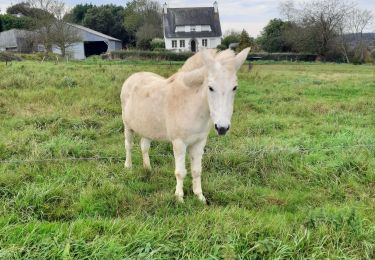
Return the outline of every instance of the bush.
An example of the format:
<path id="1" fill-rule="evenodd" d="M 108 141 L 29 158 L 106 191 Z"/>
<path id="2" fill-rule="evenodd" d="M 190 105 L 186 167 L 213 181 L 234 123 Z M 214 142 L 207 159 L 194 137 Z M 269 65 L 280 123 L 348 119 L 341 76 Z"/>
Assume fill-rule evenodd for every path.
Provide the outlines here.
<path id="1" fill-rule="evenodd" d="M 18 61 L 22 60 L 22 59 L 13 53 L 9 52 L 0 52 L 0 61 L 7 62 L 14 61 Z"/>
<path id="2" fill-rule="evenodd" d="M 240 33 L 236 32 L 232 32 L 232 33 L 228 35 L 222 40 L 221 45 L 225 46 L 227 49 L 231 43 L 239 43 L 240 41 Z"/>
<path id="3" fill-rule="evenodd" d="M 221 44 L 216 47 L 218 50 L 226 50 L 228 48 L 225 44 Z"/>
<path id="4" fill-rule="evenodd" d="M 137 48 L 141 50 L 150 50 L 151 48 L 151 40 L 147 39 L 140 39 L 142 40 L 138 40 L 137 43 Z"/>
<path id="5" fill-rule="evenodd" d="M 374 65 L 375 63 L 375 48 L 373 51 L 372 49 L 371 55 Z"/>
<path id="6" fill-rule="evenodd" d="M 154 38 L 150 43 L 151 50 L 157 51 L 156 50 L 156 49 L 160 50 L 161 49 L 165 49 L 165 43 L 163 39 L 159 38 Z"/>
<path id="7" fill-rule="evenodd" d="M 156 48 L 154 49 L 153 50 L 153 51 L 158 52 L 169 52 L 171 51 L 164 48 Z"/>
<path id="8" fill-rule="evenodd" d="M 111 56 L 115 59 L 145 59 L 158 60 L 179 61 L 185 61 L 195 53 L 187 52 L 183 52 L 179 53 L 166 51 L 161 52 L 155 51 L 146 51 L 136 50 L 132 50 L 130 51 L 115 51 L 111 52 Z"/>
<path id="9" fill-rule="evenodd" d="M 41 61 L 42 58 L 40 57 L 41 56 L 35 53 L 31 54 L 27 54 L 23 53 L 22 54 L 18 54 L 18 56 L 22 58 L 24 60 L 37 61 Z"/>

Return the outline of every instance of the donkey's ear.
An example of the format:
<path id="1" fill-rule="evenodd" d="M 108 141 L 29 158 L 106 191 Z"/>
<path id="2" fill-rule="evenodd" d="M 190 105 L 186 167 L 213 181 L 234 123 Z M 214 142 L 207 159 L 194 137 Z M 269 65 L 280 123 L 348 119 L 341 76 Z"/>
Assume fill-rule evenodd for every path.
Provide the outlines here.
<path id="1" fill-rule="evenodd" d="M 236 70 L 239 70 L 244 62 L 246 61 L 249 51 L 250 53 L 251 47 L 249 47 L 243 50 L 237 55 L 236 54 L 235 63 Z"/>
<path id="2" fill-rule="evenodd" d="M 206 70 L 204 69 L 206 68 L 200 68 L 192 71 L 183 73 L 183 81 L 186 86 L 191 87 L 198 87 L 202 85 L 204 83 Z"/>

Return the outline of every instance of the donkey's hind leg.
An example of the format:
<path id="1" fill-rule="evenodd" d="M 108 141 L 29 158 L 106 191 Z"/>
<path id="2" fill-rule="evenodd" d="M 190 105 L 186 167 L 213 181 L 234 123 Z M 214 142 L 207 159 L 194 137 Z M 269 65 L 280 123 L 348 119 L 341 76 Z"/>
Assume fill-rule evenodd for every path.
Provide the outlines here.
<path id="1" fill-rule="evenodd" d="M 132 156 L 131 152 L 133 144 L 133 131 L 125 126 L 124 134 L 125 136 L 125 145 L 126 155 L 125 168 L 131 168 L 132 166 Z"/>
<path id="2" fill-rule="evenodd" d="M 151 168 L 151 167 L 149 155 L 149 150 L 151 142 L 151 140 L 146 138 L 141 138 L 141 147 L 143 159 L 143 164 L 144 168 L 148 169 L 149 171 Z"/>

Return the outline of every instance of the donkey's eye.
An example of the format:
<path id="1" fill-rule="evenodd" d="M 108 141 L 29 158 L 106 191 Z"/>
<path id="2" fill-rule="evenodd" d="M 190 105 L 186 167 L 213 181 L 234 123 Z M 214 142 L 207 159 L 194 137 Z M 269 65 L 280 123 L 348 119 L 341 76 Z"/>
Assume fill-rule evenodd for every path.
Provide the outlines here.
<path id="1" fill-rule="evenodd" d="M 209 85 L 209 90 L 212 92 L 215 90 L 210 86 Z"/>
<path id="2" fill-rule="evenodd" d="M 237 90 L 237 86 L 236 85 L 233 89 L 233 91 L 236 91 Z"/>

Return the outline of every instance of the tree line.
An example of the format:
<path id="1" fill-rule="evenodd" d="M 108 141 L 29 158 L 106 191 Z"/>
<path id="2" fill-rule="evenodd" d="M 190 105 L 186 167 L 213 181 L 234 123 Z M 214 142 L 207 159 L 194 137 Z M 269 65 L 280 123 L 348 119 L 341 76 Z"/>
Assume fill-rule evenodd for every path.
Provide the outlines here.
<path id="1" fill-rule="evenodd" d="M 280 11 L 284 19 L 272 19 L 263 30 L 260 36 L 256 39 L 250 39 L 254 50 L 270 52 L 285 52 L 308 53 L 317 54 L 319 59 L 326 61 L 338 61 L 350 63 L 361 63 L 375 61 L 375 34 L 365 34 L 365 30 L 371 30 L 371 26 L 374 26 L 374 16 L 371 11 L 361 9 L 353 2 L 346 0 L 314 0 L 306 2 L 299 2 L 289 1 L 283 2 L 280 6 Z M 229 46 L 229 42 L 240 42 L 244 37 L 245 32 L 229 32 L 223 40 L 224 48 Z M 365 38 L 370 35 L 370 39 Z"/>
<path id="2" fill-rule="evenodd" d="M 371 50 L 371 42 L 367 41 L 365 32 L 374 23 L 374 17 L 372 11 L 360 9 L 355 3 L 348 0 L 314 0 L 303 2 L 289 0 L 281 4 L 279 9 L 283 19 L 277 18 L 271 20 L 257 38 L 252 38 L 245 30 L 241 32 L 231 31 L 226 33 L 219 48 L 224 49 L 229 47 L 231 43 L 237 43 L 237 51 L 252 45 L 252 51 L 309 53 L 318 55 L 319 59 L 326 61 L 338 61 L 358 63 L 362 63 L 375 58 L 375 52 Z M 38 29 L 43 43 L 47 46 L 58 43 L 64 50 L 75 37 L 66 37 L 72 34 L 61 25 L 67 22 L 84 26 L 122 40 L 125 48 L 135 47 L 139 49 L 150 50 L 163 48 L 164 44 L 161 39 L 163 35 L 162 22 L 162 9 L 158 1 L 146 0 L 131 0 L 124 6 L 120 6 L 111 4 L 98 6 L 91 4 L 79 4 L 70 10 L 66 9 L 64 3 L 59 0 L 29 0 L 9 7 L 5 15 L 0 15 L 0 31 L 16 28 L 25 29 Z M 63 39 L 49 41 L 52 37 L 59 37 Z M 53 30 L 60 32 L 54 36 Z M 65 29 L 67 33 L 60 33 Z M 20 17 L 14 16 L 22 13 Z"/>

